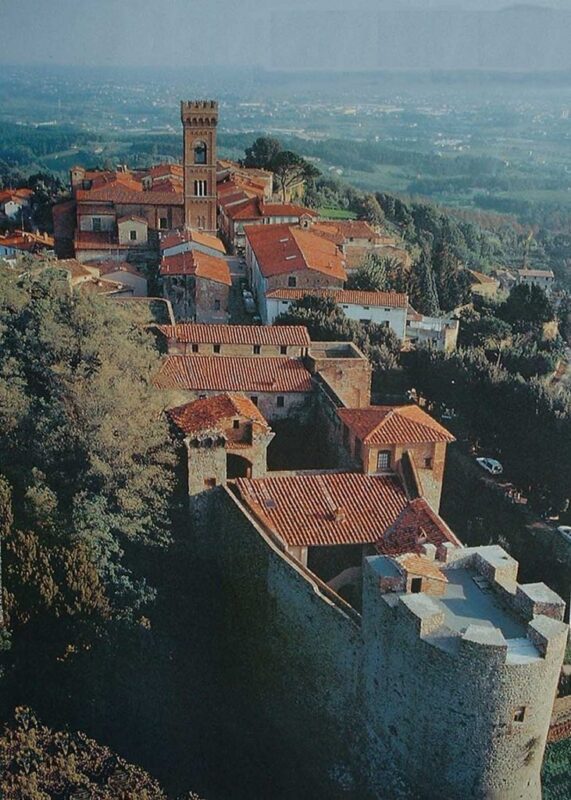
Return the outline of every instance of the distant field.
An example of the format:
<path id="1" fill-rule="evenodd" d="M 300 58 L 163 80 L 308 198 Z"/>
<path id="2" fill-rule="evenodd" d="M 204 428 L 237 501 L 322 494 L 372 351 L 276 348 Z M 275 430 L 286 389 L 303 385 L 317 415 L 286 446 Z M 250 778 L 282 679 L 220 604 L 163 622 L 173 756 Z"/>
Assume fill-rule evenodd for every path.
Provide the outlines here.
<path id="1" fill-rule="evenodd" d="M 320 216 L 327 218 L 334 219 L 357 219 L 357 214 L 348 210 L 344 209 L 327 207 L 323 207 L 318 209 Z"/>

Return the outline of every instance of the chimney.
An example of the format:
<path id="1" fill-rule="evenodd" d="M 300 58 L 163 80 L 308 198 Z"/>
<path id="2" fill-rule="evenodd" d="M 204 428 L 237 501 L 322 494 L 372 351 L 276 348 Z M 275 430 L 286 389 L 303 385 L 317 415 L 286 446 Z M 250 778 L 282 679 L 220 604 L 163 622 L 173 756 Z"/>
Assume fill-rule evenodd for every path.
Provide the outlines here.
<path id="1" fill-rule="evenodd" d="M 333 521 L 338 522 L 344 522 L 346 519 L 346 515 L 344 509 L 341 507 L 336 507 L 332 513 L 332 517 Z"/>

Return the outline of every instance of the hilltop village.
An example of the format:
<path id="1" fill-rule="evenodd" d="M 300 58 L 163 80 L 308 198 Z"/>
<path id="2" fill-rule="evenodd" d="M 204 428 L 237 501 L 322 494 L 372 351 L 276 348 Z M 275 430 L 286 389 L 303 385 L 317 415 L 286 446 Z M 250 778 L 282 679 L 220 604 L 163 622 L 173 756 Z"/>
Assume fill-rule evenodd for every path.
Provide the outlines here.
<path id="1" fill-rule="evenodd" d="M 126 302 L 161 301 L 166 319 L 152 328 L 163 357 L 153 383 L 170 426 L 183 451 L 189 525 L 198 559 L 215 566 L 236 618 L 242 642 L 230 646 L 241 670 L 251 671 L 266 716 L 281 720 L 284 738 L 308 749 L 325 769 L 358 797 L 537 800 L 542 796 L 540 773 L 568 636 L 564 601 L 543 583 L 518 583 L 518 562 L 499 545 L 466 547 L 440 515 L 447 449 L 455 437 L 411 395 L 406 402 L 374 404 L 371 362 L 353 341 L 314 341 L 303 325 L 273 324 L 303 297 L 333 302 L 350 320 L 391 330 L 403 351 L 424 344 L 446 353 L 456 349 L 461 322 L 453 316 L 427 316 L 413 308 L 405 292 L 347 289 L 347 282 L 369 256 L 389 257 L 406 266 L 408 254 L 399 240 L 368 221 L 329 219 L 302 205 L 303 179 L 276 190 L 271 172 L 216 158 L 216 138 L 219 110 L 215 101 L 181 102 L 184 161 L 143 170 L 71 170 L 72 198 L 54 207 L 54 241 L 25 235 L 0 238 L 0 255 L 15 256 L 19 248 L 52 249 L 74 288 Z M 522 269 L 513 281 L 550 291 L 553 275 L 547 271 Z M 472 272 L 473 293 L 487 293 L 491 278 Z M 2 210 L 7 215 L 27 196 L 10 196 Z M 306 449 L 298 432 L 313 431 L 312 446 Z M 304 451 L 304 466 L 292 463 L 291 452 Z"/>

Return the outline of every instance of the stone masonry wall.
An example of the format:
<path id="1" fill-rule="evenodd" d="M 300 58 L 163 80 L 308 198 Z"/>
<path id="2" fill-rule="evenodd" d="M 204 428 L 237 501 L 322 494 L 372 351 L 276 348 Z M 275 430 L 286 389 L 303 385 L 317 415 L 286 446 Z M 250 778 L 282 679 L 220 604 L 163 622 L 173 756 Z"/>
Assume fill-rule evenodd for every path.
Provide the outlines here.
<path id="1" fill-rule="evenodd" d="M 216 564 L 232 619 L 228 656 L 247 679 L 244 691 L 252 693 L 252 701 L 263 708 L 269 723 L 326 781 L 337 775 L 347 787 L 346 797 L 363 800 L 541 800 L 540 769 L 567 631 L 561 622 L 542 616 L 530 622 L 530 636 L 544 654 L 527 663 L 511 663 L 506 657 L 506 643 L 493 631 L 481 641 L 478 632 L 466 634 L 451 633 L 442 637 L 444 615 L 427 595 L 383 596 L 366 562 L 362 620 L 318 579 L 282 551 L 284 547 L 254 521 L 227 488 L 210 491 L 206 523 L 196 543 L 203 557 Z M 526 708 L 523 722 L 513 718 L 520 707 Z M 338 797 L 331 789 L 322 796 Z"/>

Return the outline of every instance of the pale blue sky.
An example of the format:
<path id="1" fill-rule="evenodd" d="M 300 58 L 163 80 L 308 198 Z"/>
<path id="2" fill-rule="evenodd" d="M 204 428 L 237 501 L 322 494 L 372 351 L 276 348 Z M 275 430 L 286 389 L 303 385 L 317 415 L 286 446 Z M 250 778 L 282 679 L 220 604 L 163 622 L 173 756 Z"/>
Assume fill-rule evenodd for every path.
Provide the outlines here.
<path id="1" fill-rule="evenodd" d="M 538 9 L 492 13 L 519 4 L 506 0 L 350 0 L 217 0 L 0 0 L 0 63 L 20 64 L 24 63 L 121 66 L 260 65 L 270 69 L 314 69 L 437 68 L 571 69 L 571 0 L 535 0 L 525 6 L 547 6 L 561 10 L 549 12 Z"/>

